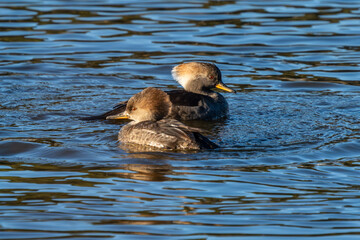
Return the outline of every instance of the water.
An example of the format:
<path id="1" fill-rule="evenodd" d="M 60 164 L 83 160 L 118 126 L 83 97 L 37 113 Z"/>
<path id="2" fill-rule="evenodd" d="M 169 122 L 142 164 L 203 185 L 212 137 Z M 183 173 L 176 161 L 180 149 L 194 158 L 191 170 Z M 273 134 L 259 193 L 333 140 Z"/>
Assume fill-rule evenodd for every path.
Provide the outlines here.
<path id="1" fill-rule="evenodd" d="M 360 42 L 360 2 L 347 0 L 257 1 L 125 1 L 5 0 L 0 2 L 0 203 L 0 239 L 290 239 L 360 239 L 360 173 L 360 90 L 359 86 Z M 183 153 L 170 152 L 130 153 L 118 147 L 117 134 L 123 123 L 114 121 L 80 121 L 79 117 L 101 113 L 146 87 L 153 86 L 167 90 L 180 88 L 169 72 L 173 66 L 186 61 L 206 61 L 216 63 L 223 73 L 224 83 L 237 90 L 237 94 L 223 93 L 229 102 L 231 115 L 227 119 L 215 122 L 187 122 L 209 130 L 208 137 L 223 147 L 217 150 Z"/>

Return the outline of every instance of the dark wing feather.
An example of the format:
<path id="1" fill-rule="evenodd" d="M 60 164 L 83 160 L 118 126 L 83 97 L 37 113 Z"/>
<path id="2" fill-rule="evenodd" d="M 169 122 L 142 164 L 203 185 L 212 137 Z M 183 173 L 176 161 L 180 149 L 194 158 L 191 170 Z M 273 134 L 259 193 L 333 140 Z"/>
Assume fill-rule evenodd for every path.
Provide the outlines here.
<path id="1" fill-rule="evenodd" d="M 207 132 L 204 130 L 199 128 L 193 127 L 188 126 L 179 121 L 175 119 L 169 118 L 158 121 L 158 122 L 160 125 L 163 121 L 165 123 L 164 125 L 168 126 L 170 128 L 177 128 L 183 130 L 181 131 L 192 132 L 197 132 L 201 133 L 202 132 Z"/>
<path id="2" fill-rule="evenodd" d="M 219 148 L 219 145 L 216 144 L 209 140 L 208 138 L 197 132 L 193 132 L 196 142 L 199 144 L 201 149 L 212 149 Z"/>
<path id="3" fill-rule="evenodd" d="M 200 101 L 207 96 L 199 94 L 190 92 L 183 90 L 173 90 L 171 91 L 166 91 L 166 92 L 170 97 L 170 99 L 173 105 L 184 106 L 198 106 Z"/>
<path id="4" fill-rule="evenodd" d="M 200 149 L 214 149 L 219 147 L 219 146 L 211 141 L 200 133 L 205 131 L 199 128 L 191 127 L 190 127 L 174 119 L 165 119 L 157 122 L 159 126 L 159 130 L 163 130 L 166 134 L 178 137 L 180 137 L 185 140 L 190 140 L 194 142 L 199 145 Z"/>

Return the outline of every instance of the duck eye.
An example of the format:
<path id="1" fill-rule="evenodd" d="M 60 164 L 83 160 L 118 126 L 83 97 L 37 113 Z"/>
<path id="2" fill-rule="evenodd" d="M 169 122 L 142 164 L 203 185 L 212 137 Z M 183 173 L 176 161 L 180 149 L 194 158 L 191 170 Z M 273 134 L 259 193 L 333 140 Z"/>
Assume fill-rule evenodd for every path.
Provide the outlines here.
<path id="1" fill-rule="evenodd" d="M 208 77 L 212 80 L 215 78 L 213 77 L 215 76 L 211 75 Z"/>
<path id="2" fill-rule="evenodd" d="M 130 110 L 134 111 L 137 110 L 137 109 L 138 108 L 134 107 Z"/>

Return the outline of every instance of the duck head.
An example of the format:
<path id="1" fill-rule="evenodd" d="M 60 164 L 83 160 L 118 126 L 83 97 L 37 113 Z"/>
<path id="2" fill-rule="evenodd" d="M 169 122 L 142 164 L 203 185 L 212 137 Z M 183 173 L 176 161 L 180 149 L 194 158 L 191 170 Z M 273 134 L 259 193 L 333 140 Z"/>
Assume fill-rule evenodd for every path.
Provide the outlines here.
<path id="1" fill-rule="evenodd" d="M 215 88 L 223 90 L 229 92 L 235 93 L 236 91 L 226 86 L 222 81 L 221 71 L 219 69 L 216 65 L 211 63 L 195 62 L 188 62 L 190 63 L 185 63 L 175 66 L 172 70 L 172 76 L 186 91 L 198 93 L 207 93 L 211 91 L 211 89 Z"/>
<path id="2" fill-rule="evenodd" d="M 118 116 L 117 119 L 130 119 L 136 122 L 149 121 L 156 121 L 160 120 L 164 118 L 169 114 L 171 110 L 171 106 L 170 97 L 163 91 L 159 89 L 151 87 L 149 87 L 136 94 L 130 98 L 127 104 L 126 109 L 122 116 Z"/>

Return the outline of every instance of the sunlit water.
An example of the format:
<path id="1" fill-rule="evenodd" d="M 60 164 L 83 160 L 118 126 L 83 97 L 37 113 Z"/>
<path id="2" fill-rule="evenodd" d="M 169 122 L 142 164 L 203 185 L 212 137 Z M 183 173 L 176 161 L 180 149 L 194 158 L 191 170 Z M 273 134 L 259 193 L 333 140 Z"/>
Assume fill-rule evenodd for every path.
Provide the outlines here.
<path id="1" fill-rule="evenodd" d="M 104 1 L 6 0 L 0 2 L 0 204 L 0 239 L 290 239 L 360 239 L 360 87 L 360 2 L 355 0 L 249 1 Z M 223 147 L 217 150 L 183 153 L 129 153 L 118 147 L 117 133 L 124 123 L 112 121 L 81 121 L 80 117 L 101 113 L 146 87 L 153 86 L 166 90 L 181 88 L 171 77 L 170 68 L 185 61 L 206 61 L 216 63 L 223 73 L 224 83 L 237 90 L 237 94 L 223 93 L 230 105 L 230 117 L 216 122 L 190 122 L 186 124 L 208 129 L 208 137 Z"/>

